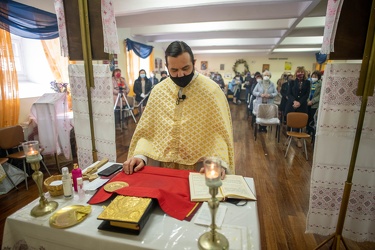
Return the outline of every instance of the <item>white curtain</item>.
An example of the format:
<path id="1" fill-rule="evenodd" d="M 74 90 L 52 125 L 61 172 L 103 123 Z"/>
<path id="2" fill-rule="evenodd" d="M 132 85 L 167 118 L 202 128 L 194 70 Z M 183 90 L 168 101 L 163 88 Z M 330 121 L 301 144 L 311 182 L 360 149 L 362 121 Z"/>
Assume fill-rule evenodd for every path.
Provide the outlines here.
<path id="1" fill-rule="evenodd" d="M 114 162 L 116 161 L 115 127 L 113 105 L 113 90 L 111 72 L 108 65 L 93 65 L 95 89 L 91 88 L 92 115 L 94 126 L 96 148 L 98 152 L 98 160 L 106 158 Z M 74 115 L 74 126 L 77 145 L 77 149 L 78 161 L 80 168 L 84 169 L 93 163 L 90 124 L 90 116 L 88 108 L 88 101 L 86 84 L 84 66 L 83 64 L 69 65 L 69 77 L 71 86 L 73 111 Z"/>
<path id="2" fill-rule="evenodd" d="M 320 104 L 318 111 L 318 122 L 311 179 L 309 211 L 307 218 L 307 233 L 314 233 L 324 235 L 329 235 L 335 233 L 341 203 L 344 185 L 347 177 L 354 141 L 361 103 L 361 98 L 355 95 L 358 84 L 361 64 L 328 64 L 325 71 Z M 375 241 L 375 132 L 375 97 L 369 97 L 360 142 L 352 183 L 353 183 L 342 236 L 356 241 Z"/>
<path id="3" fill-rule="evenodd" d="M 43 154 L 52 154 L 57 153 L 57 155 L 64 153 L 65 159 L 70 159 L 71 157 L 70 132 L 72 128 L 70 121 L 70 119 L 67 114 L 68 109 L 66 93 L 45 93 L 32 106 L 30 112 L 30 117 L 38 126 L 38 134 L 40 145 L 40 147 L 44 149 Z"/>

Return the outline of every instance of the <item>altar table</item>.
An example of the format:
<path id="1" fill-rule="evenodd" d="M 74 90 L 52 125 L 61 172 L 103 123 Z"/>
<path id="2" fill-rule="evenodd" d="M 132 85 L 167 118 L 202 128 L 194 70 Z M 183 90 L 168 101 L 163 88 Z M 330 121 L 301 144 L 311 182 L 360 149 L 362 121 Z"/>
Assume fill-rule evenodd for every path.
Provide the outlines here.
<path id="1" fill-rule="evenodd" d="M 104 231 L 96 229 L 102 221 L 97 219 L 98 215 L 103 211 L 102 205 L 92 205 L 92 212 L 84 221 L 79 224 L 69 228 L 61 229 L 50 227 L 49 222 L 50 214 L 41 217 L 35 218 L 30 215 L 31 208 L 38 204 L 39 198 L 8 217 L 5 224 L 2 249 L 28 249 L 42 249 L 51 250 L 68 249 L 146 249 L 198 249 L 197 243 L 199 236 L 208 230 L 207 226 L 198 225 L 194 223 L 195 218 L 199 212 L 196 213 L 191 221 L 180 221 L 167 215 L 157 206 L 154 210 L 145 226 L 139 235 L 133 235 Z M 261 248 L 260 244 L 259 225 L 256 201 L 250 201 L 244 206 L 237 206 L 231 203 L 223 202 L 219 205 L 227 206 L 227 210 L 223 224 L 223 230 L 229 230 L 232 234 L 226 235 L 231 247 L 231 242 L 236 242 L 237 247 L 233 249 L 252 249 L 257 250 Z M 62 196 L 55 198 L 49 198 L 49 200 L 56 200 L 59 204 L 57 210 L 69 205 L 87 205 L 87 201 L 92 197 L 87 193 L 84 201 L 79 201 L 77 195 L 72 200 L 65 200 Z M 245 178 L 251 189 L 255 194 L 254 182 L 252 178 Z M 242 235 L 232 235 L 238 229 L 242 230 Z M 246 245 L 237 243 L 246 237 Z"/>

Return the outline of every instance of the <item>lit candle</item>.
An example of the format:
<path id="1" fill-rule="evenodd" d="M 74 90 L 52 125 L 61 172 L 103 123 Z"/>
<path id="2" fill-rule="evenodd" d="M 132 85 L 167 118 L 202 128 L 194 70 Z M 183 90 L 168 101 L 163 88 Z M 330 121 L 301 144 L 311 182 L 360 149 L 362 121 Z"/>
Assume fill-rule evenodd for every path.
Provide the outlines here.
<path id="1" fill-rule="evenodd" d="M 39 160 L 39 142 L 37 141 L 27 141 L 29 142 L 22 143 L 24 152 L 27 160 L 28 162 L 31 161 L 35 161 Z"/>
<path id="2" fill-rule="evenodd" d="M 37 150 L 33 150 L 31 147 L 31 150 L 26 154 L 30 156 L 37 155 L 39 152 Z"/>
<path id="3" fill-rule="evenodd" d="M 219 174 L 217 170 L 217 166 L 213 163 L 211 163 L 209 167 L 207 168 L 209 168 L 206 174 L 206 177 L 212 179 L 217 178 Z"/>
<path id="4" fill-rule="evenodd" d="M 204 161 L 205 173 L 206 185 L 210 187 L 217 187 L 221 186 L 221 163 L 219 159 L 214 157 L 209 157 Z"/>

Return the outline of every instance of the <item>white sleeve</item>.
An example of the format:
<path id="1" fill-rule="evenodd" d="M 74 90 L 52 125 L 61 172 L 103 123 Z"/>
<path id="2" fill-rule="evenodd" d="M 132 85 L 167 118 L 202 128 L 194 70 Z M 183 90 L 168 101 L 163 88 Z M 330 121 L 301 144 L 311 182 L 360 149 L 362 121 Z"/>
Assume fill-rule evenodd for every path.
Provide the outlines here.
<path id="1" fill-rule="evenodd" d="M 224 167 L 226 174 L 230 174 L 228 163 L 224 162 L 226 161 L 221 160 L 221 165 L 223 169 Z"/>
<path id="2" fill-rule="evenodd" d="M 139 158 L 143 160 L 145 163 L 145 165 L 147 165 L 148 159 L 146 156 L 142 155 L 134 155 L 135 158 Z"/>

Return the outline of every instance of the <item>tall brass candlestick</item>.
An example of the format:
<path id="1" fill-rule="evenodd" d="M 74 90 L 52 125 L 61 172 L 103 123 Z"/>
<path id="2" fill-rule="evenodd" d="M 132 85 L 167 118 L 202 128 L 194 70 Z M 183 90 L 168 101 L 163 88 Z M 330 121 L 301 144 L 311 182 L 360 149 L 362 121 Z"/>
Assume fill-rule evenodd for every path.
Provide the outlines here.
<path id="1" fill-rule="evenodd" d="M 28 142 L 22 143 L 23 149 L 25 153 L 27 163 L 30 163 L 31 167 L 34 171 L 32 175 L 33 179 L 37 185 L 40 197 L 39 204 L 34 207 L 31 211 L 30 214 L 35 217 L 39 217 L 52 212 L 58 207 L 58 203 L 54 201 L 49 201 L 45 198 L 42 186 L 43 180 L 43 172 L 39 171 L 40 167 L 40 161 L 42 158 L 39 152 L 39 141 L 30 141 Z"/>
<path id="2" fill-rule="evenodd" d="M 199 249 L 204 250 L 229 249 L 229 242 L 223 234 L 216 232 L 217 227 L 215 221 L 216 213 L 219 206 L 219 202 L 216 196 L 218 192 L 218 188 L 222 185 L 221 178 L 221 163 L 220 159 L 213 157 L 208 157 L 204 162 L 205 174 L 206 180 L 206 184 L 209 188 L 209 191 L 211 195 L 211 199 L 207 202 L 210 209 L 212 220 L 210 227 L 211 231 L 202 234 L 198 240 Z"/>

